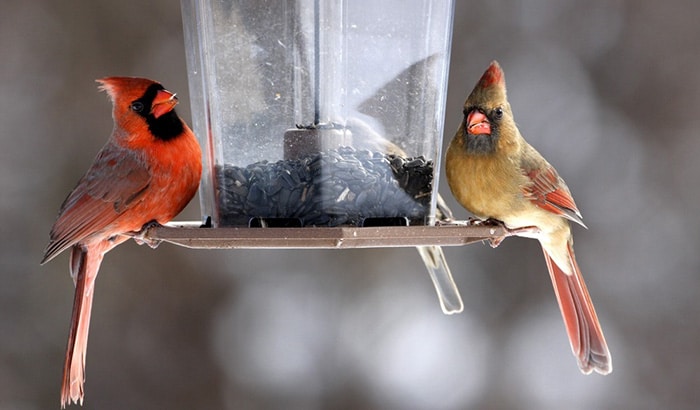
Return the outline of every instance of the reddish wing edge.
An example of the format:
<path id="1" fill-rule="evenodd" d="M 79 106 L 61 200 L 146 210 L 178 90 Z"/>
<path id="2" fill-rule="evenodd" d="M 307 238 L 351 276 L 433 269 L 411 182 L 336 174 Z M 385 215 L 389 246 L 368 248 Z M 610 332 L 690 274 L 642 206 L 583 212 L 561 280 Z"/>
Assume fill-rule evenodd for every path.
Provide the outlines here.
<path id="1" fill-rule="evenodd" d="M 121 214 L 138 200 L 149 185 L 151 177 L 148 168 L 140 158 L 132 152 L 109 142 L 100 152 L 92 166 L 63 203 L 58 217 L 51 231 L 51 239 L 45 253 L 42 264 L 47 262 L 66 249 L 83 240 L 91 233 L 100 231 L 115 221 Z"/>
<path id="2" fill-rule="evenodd" d="M 533 184 L 524 188 L 525 194 L 535 205 L 543 209 L 566 218 L 585 227 L 580 213 L 576 205 L 568 188 L 563 180 L 551 165 L 546 168 L 527 171 L 526 174 Z"/>

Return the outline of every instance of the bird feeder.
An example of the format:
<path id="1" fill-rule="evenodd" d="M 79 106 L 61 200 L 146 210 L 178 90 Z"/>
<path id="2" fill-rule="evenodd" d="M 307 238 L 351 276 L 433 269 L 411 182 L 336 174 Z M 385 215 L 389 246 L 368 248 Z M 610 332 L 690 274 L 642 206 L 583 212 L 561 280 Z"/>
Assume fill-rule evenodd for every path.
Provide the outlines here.
<path id="1" fill-rule="evenodd" d="M 159 230 L 156 236 L 193 247 L 273 247 L 411 246 L 425 244 L 458 244 L 482 239 L 494 230 L 479 230 L 473 235 L 462 230 L 434 232 L 439 173 L 454 3 L 450 0 L 277 0 L 273 1 L 219 0 L 182 0 L 193 129 L 204 151 L 204 167 L 200 190 L 201 208 L 209 230 L 191 228 L 189 233 Z"/>

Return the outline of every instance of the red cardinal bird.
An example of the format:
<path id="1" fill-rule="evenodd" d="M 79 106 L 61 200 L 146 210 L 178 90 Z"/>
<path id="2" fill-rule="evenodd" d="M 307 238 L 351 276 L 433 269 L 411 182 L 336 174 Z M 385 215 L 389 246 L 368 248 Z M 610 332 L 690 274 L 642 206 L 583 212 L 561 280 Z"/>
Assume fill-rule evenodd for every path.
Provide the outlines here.
<path id="1" fill-rule="evenodd" d="M 92 165 L 63 203 L 56 221 L 51 230 L 50 239 L 42 263 L 46 263 L 64 250 L 71 248 L 70 271 L 76 287 L 70 330 L 63 372 L 61 395 L 62 408 L 71 402 L 82 404 L 85 362 L 90 316 L 96 276 L 104 254 L 150 224 L 168 222 L 185 207 L 197 191 L 202 169 L 200 148 L 193 133 L 174 111 L 178 99 L 159 83 L 146 79 L 122 77 L 111 77 L 98 80 L 100 88 L 108 93 L 113 103 L 114 128 L 109 139 L 97 156 Z"/>
<path id="2" fill-rule="evenodd" d="M 507 100 L 504 75 L 498 63 L 493 61 L 466 100 L 464 107 L 465 118 L 448 148 L 446 156 L 446 175 L 451 191 L 462 206 L 479 218 L 499 220 L 514 233 L 528 232 L 541 243 L 573 352 L 583 373 L 588 374 L 592 371 L 608 375 L 612 370 L 611 357 L 591 300 L 574 255 L 573 242 L 569 221 L 584 225 L 579 211 L 566 184 L 553 167 L 531 146 L 524 140 L 515 124 L 511 108 Z"/>

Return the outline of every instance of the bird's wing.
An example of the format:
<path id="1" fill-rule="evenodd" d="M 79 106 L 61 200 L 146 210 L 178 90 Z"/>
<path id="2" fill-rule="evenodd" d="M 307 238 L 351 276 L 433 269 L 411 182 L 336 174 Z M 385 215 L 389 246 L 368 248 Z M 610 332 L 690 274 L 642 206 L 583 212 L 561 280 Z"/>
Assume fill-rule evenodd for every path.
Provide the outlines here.
<path id="1" fill-rule="evenodd" d="M 135 152 L 109 142 L 99 153 L 91 167 L 63 203 L 57 219 L 51 231 L 50 238 L 42 263 L 45 263 L 67 248 L 89 236 L 105 229 L 126 210 L 138 202 L 150 184 L 151 176 L 145 161 Z"/>
<path id="2" fill-rule="evenodd" d="M 558 174 L 556 170 L 537 153 L 537 158 L 542 160 L 522 164 L 522 170 L 524 175 L 529 179 L 529 183 L 523 187 L 523 192 L 526 198 L 530 199 L 535 205 L 543 209 L 566 218 L 585 227 L 581 215 L 565 182 Z"/>

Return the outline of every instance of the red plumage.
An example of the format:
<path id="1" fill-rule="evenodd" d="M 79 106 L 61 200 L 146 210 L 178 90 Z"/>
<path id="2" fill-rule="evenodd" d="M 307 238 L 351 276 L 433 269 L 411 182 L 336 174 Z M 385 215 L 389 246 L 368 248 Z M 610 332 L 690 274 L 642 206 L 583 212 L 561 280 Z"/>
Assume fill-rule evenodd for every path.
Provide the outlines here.
<path id="1" fill-rule="evenodd" d="M 71 248 L 70 270 L 76 286 L 70 331 L 64 367 L 61 394 L 61 407 L 71 402 L 82 403 L 86 349 L 95 280 L 104 254 L 136 233 L 149 223 L 166 223 L 178 214 L 196 193 L 201 175 L 201 151 L 193 133 L 174 111 L 177 99 L 157 82 L 146 79 L 126 77 L 111 77 L 98 80 L 113 102 L 114 129 L 108 141 L 98 154 L 92 165 L 63 203 L 58 217 L 51 230 L 50 239 L 42 263 L 46 263 L 64 250 Z"/>

